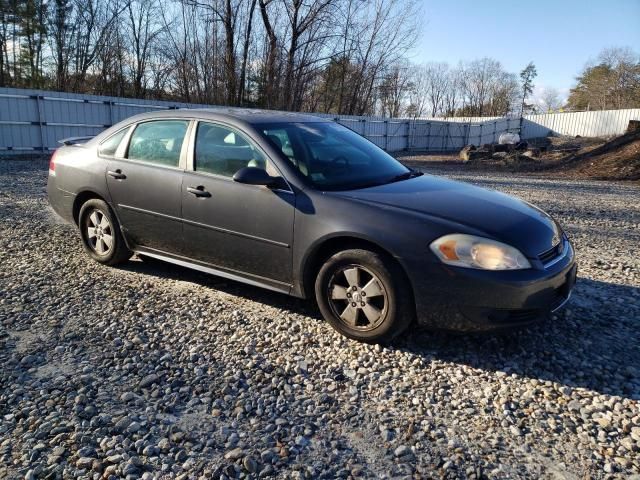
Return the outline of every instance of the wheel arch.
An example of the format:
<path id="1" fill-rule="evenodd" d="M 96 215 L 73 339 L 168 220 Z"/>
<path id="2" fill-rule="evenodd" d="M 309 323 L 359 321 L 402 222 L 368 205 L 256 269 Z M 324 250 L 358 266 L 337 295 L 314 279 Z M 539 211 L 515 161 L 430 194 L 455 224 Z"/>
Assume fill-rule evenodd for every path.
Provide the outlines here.
<path id="1" fill-rule="evenodd" d="M 413 286 L 408 275 L 406 270 L 400 261 L 388 250 L 372 240 L 352 235 L 337 235 L 322 240 L 315 245 L 312 250 L 305 258 L 301 272 L 301 292 L 304 297 L 309 298 L 314 298 L 314 288 L 316 276 L 324 262 L 331 256 L 336 253 L 341 251 L 353 249 L 362 249 L 372 251 L 380 255 L 398 266 L 411 290 L 410 293 L 412 298 L 414 298 Z"/>
<path id="2" fill-rule="evenodd" d="M 128 238 L 123 229 L 121 221 L 118 214 L 106 197 L 93 190 L 86 189 L 77 194 L 74 200 L 72 210 L 72 217 L 75 225 L 79 227 L 79 215 L 83 205 L 89 200 L 96 199 L 103 201 L 108 205 L 118 224 L 122 233 L 125 244 L 129 249 L 133 250 L 131 243 Z"/>
<path id="3" fill-rule="evenodd" d="M 76 226 L 80 225 L 79 224 L 79 217 L 80 211 L 82 207 L 88 200 L 95 199 L 101 200 L 108 204 L 110 203 L 101 195 L 94 191 L 90 190 L 85 190 L 78 193 L 75 198 L 73 204 L 72 210 L 72 214 L 73 220 Z"/>

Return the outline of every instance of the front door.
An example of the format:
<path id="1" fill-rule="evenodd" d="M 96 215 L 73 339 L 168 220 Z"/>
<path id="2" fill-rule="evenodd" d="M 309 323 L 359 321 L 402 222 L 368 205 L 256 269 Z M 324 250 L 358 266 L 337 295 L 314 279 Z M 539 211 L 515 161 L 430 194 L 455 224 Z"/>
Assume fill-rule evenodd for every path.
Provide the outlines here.
<path id="1" fill-rule="evenodd" d="M 196 131 L 193 152 L 193 171 L 185 171 L 182 193 L 182 211 L 184 224 L 185 254 L 194 259 L 235 274 L 242 274 L 261 282 L 266 281 L 281 289 L 286 289 L 292 282 L 292 244 L 295 198 L 291 191 L 237 183 L 232 178 L 233 174 L 241 168 L 251 166 L 263 168 L 273 175 L 279 175 L 266 156 L 245 135 L 230 127 L 206 122 L 199 122 Z"/>
<path id="2" fill-rule="evenodd" d="M 188 120 L 155 120 L 141 123 L 135 126 L 127 144 L 119 149 L 119 154 L 107 160 L 106 178 L 110 194 L 127 239 L 134 245 L 159 251 L 177 254 L 181 253 L 183 243 L 181 215 L 181 193 L 186 145 L 184 141 L 189 124 Z"/>

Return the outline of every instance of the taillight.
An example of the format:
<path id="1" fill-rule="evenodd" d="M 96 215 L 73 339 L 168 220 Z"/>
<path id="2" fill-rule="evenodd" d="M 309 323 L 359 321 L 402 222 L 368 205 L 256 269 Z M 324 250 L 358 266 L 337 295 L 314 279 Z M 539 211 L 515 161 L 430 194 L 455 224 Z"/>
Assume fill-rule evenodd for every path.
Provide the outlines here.
<path id="1" fill-rule="evenodd" d="M 54 173 L 55 171 L 55 158 L 58 152 L 57 148 L 53 153 L 50 159 L 49 166 L 49 171 L 50 173 Z"/>

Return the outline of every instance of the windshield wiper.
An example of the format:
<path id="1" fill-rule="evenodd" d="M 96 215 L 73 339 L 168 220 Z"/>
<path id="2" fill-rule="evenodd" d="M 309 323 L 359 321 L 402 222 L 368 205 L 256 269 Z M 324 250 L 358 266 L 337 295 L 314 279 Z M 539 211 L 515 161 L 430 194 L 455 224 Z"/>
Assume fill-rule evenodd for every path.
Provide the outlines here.
<path id="1" fill-rule="evenodd" d="M 410 171 L 394 176 L 385 183 L 391 183 L 395 182 L 409 179 L 421 176 L 423 173 L 419 171 L 412 169 L 408 170 Z"/>
<path id="2" fill-rule="evenodd" d="M 424 175 L 422 172 L 416 170 L 410 169 L 410 171 L 394 176 L 389 179 L 374 181 L 360 183 L 350 184 L 337 185 L 329 189 L 334 190 L 353 190 L 369 188 L 384 185 L 395 182 L 417 177 Z"/>

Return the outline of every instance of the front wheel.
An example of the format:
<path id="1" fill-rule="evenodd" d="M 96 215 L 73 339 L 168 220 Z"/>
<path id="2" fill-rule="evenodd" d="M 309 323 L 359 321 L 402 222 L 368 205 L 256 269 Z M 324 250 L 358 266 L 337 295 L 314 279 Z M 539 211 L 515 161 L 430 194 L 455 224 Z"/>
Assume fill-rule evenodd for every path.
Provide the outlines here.
<path id="1" fill-rule="evenodd" d="M 92 258 L 100 263 L 111 265 L 121 263 L 129 259 L 133 253 L 127 247 L 122 236 L 118 222 L 107 203 L 98 199 L 90 199 L 82 205 L 79 216 L 79 229 L 85 250 Z"/>
<path id="2" fill-rule="evenodd" d="M 414 319 L 415 314 L 410 287 L 400 267 L 394 262 L 374 252 L 360 249 L 339 252 L 330 257 L 320 269 L 315 285 L 315 292 L 318 305 L 325 319 L 338 331 L 349 338 L 368 343 L 388 342 L 403 332 Z"/>

